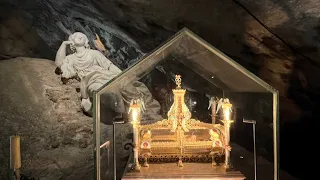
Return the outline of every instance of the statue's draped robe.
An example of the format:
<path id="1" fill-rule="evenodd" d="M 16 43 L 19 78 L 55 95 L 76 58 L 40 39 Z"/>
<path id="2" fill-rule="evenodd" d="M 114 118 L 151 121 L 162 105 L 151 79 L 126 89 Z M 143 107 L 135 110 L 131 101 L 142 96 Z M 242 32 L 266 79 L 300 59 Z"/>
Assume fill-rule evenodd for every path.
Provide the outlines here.
<path id="1" fill-rule="evenodd" d="M 76 76 L 80 78 L 81 82 L 80 89 L 82 98 L 91 98 L 94 91 L 98 89 L 109 81 L 116 77 L 122 71 L 116 66 L 100 52 L 96 50 L 86 49 L 83 53 L 79 54 L 75 53 L 67 56 L 63 62 L 61 68 L 62 72 L 62 76 L 66 78 L 70 78 Z M 160 104 L 155 100 L 147 87 L 142 83 L 138 81 L 128 83 L 124 86 L 119 86 L 117 87 L 107 94 L 103 94 L 101 97 L 101 112 L 107 115 L 101 119 L 106 118 L 109 123 L 113 120 L 110 116 L 111 112 L 108 113 L 107 109 L 111 110 L 117 113 L 126 113 L 131 99 L 142 97 L 144 100 L 147 109 L 144 113 L 144 119 L 148 122 L 152 122 L 163 119 L 159 114 L 160 112 Z"/>

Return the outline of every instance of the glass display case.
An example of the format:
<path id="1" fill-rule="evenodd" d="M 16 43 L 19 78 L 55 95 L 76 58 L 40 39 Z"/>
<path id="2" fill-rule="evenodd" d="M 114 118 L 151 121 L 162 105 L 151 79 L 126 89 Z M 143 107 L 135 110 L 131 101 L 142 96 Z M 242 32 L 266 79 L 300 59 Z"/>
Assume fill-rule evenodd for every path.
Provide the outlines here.
<path id="1" fill-rule="evenodd" d="M 238 179 L 252 179 L 256 176 L 260 179 L 278 179 L 278 169 L 279 165 L 278 154 L 278 125 L 279 121 L 278 106 L 278 93 L 275 89 L 230 58 L 185 28 L 179 32 L 162 45 L 103 86 L 94 95 L 94 106 L 93 110 L 94 118 L 95 146 L 95 176 L 97 180 L 136 178 L 142 179 L 146 176 L 153 178 L 179 177 L 180 176 L 194 178 L 202 176 L 211 177 L 221 177 L 238 174 Z M 100 147 L 107 141 L 111 141 L 111 151 Z"/>

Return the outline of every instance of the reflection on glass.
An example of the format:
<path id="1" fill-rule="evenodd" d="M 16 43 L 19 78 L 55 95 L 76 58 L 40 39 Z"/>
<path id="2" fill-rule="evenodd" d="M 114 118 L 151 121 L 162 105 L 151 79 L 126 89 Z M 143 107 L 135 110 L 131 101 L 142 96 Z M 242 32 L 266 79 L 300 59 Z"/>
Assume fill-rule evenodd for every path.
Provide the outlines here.
<path id="1" fill-rule="evenodd" d="M 258 172 L 257 177 L 267 176 L 276 179 L 278 167 L 277 156 L 277 131 L 269 125 L 277 122 L 277 92 L 265 83 L 219 51 L 213 48 L 186 29 L 158 49 L 130 68 L 99 91 L 97 95 L 99 99 L 96 114 L 97 125 L 102 127 L 118 118 L 130 123 L 118 126 L 116 149 L 119 159 L 118 163 L 119 175 L 126 174 L 129 169 L 125 165 L 141 164 L 139 172 L 153 176 L 160 174 L 166 174 L 170 172 L 151 171 L 155 167 L 165 167 L 176 168 L 173 173 L 182 173 L 177 166 L 183 166 L 187 169 L 195 163 L 202 167 L 197 174 L 212 172 L 215 165 L 218 174 L 228 168 L 241 173 L 250 180 L 253 175 L 253 167 L 245 162 L 254 162 L 249 160 L 252 156 L 252 130 L 242 122 L 243 118 L 256 120 L 256 133 L 257 155 L 262 157 L 265 163 L 258 165 L 258 169 L 262 168 L 265 172 Z M 140 103 L 140 114 L 136 115 L 132 110 L 128 115 L 131 106 Z M 133 149 L 124 150 L 123 146 L 128 142 L 133 142 Z M 100 130 L 97 134 L 102 137 L 111 134 L 106 131 Z M 105 162 L 101 162 L 101 173 L 103 173 L 102 167 Z M 134 132 L 131 137 L 126 135 Z M 133 158 L 128 157 L 133 152 Z M 245 161 L 238 157 L 244 157 Z M 170 163 L 176 165 L 170 167 Z M 99 144 L 103 142 L 95 142 Z"/>

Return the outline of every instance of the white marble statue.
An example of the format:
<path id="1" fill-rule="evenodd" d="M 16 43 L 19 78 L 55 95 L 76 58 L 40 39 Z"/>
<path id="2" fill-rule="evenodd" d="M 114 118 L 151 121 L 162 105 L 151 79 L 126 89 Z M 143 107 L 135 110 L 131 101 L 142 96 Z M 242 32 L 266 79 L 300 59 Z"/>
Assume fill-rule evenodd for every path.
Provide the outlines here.
<path id="1" fill-rule="evenodd" d="M 93 92 L 121 73 L 121 70 L 116 66 L 99 51 L 90 49 L 89 46 L 89 41 L 86 35 L 80 32 L 76 32 L 69 37 L 68 41 L 64 41 L 61 45 L 56 55 L 55 63 L 62 70 L 62 77 L 66 78 L 79 77 L 81 82 L 80 89 L 82 101 L 81 100 L 81 105 L 84 111 L 90 114 L 92 103 L 92 98 Z M 160 108 L 160 104 L 155 100 L 147 87 L 142 82 L 137 81 L 119 89 L 113 94 L 110 96 L 116 96 L 110 99 L 122 99 L 118 102 L 126 106 L 120 109 L 115 111 L 125 113 L 128 108 L 130 101 L 134 99 L 142 98 L 148 107 L 148 112 L 144 113 L 147 117 L 146 120 L 157 120 L 161 118 L 159 114 Z M 71 55 L 66 55 L 66 50 L 68 44 L 73 51 Z"/>
<path id="2" fill-rule="evenodd" d="M 69 37 L 68 41 L 64 41 L 61 45 L 56 55 L 55 63 L 61 69 L 62 73 L 62 77 L 66 78 L 70 78 L 76 76 L 80 78 L 81 82 L 81 86 L 80 88 L 82 100 L 81 105 L 84 111 L 88 112 L 91 108 L 92 104 L 89 97 L 92 97 L 92 93 L 113 78 L 119 74 L 122 71 L 117 67 L 108 59 L 100 52 L 96 50 L 89 49 L 89 41 L 86 35 L 80 32 L 76 32 Z M 68 44 L 74 52 L 70 55 L 66 55 L 66 48 Z"/>

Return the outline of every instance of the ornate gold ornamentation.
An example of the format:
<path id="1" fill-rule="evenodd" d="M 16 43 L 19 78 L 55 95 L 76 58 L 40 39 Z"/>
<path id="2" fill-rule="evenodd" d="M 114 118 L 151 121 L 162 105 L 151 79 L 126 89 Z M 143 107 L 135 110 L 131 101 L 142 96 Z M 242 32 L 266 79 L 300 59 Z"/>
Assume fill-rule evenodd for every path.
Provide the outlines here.
<path id="1" fill-rule="evenodd" d="M 168 119 L 164 119 L 152 124 L 144 125 L 140 125 L 140 123 L 133 123 L 134 127 L 134 130 L 138 130 L 137 144 L 139 144 L 135 149 L 138 153 L 139 161 L 143 163 L 143 166 L 148 166 L 148 162 L 170 162 L 174 161 L 178 163 L 178 166 L 183 166 L 183 162 L 191 161 L 194 162 L 211 162 L 215 166 L 217 159 L 221 161 L 221 157 L 226 153 L 225 148 L 229 149 L 229 145 L 224 144 L 227 142 L 225 138 L 230 136 L 225 134 L 226 126 L 219 124 L 211 124 L 202 122 L 191 118 L 191 113 L 184 101 L 184 98 L 186 90 L 181 87 L 181 75 L 175 75 L 176 88 L 172 90 L 174 95 L 174 101 L 167 114 Z M 138 108 L 138 105 L 133 105 L 132 108 Z"/>

